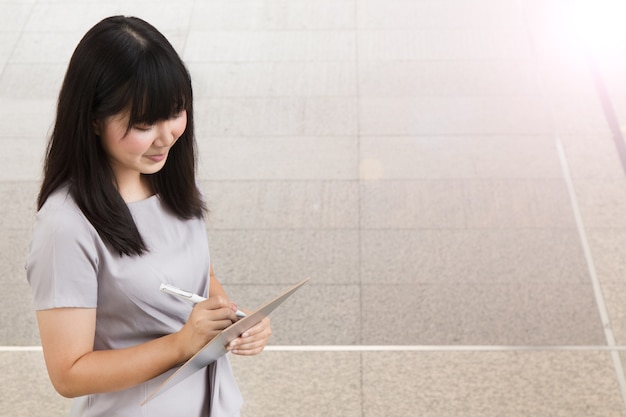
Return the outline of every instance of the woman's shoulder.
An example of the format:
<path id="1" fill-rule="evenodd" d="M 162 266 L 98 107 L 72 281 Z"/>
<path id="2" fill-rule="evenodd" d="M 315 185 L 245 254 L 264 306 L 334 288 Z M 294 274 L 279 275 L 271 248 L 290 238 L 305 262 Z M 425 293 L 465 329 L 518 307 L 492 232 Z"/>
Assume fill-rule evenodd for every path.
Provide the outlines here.
<path id="1" fill-rule="evenodd" d="M 69 186 L 66 185 L 59 188 L 50 194 L 37 214 L 37 224 L 46 224 L 56 229 L 74 230 L 79 228 L 83 230 L 87 229 L 91 232 L 93 228 L 84 215 L 72 196 Z"/>

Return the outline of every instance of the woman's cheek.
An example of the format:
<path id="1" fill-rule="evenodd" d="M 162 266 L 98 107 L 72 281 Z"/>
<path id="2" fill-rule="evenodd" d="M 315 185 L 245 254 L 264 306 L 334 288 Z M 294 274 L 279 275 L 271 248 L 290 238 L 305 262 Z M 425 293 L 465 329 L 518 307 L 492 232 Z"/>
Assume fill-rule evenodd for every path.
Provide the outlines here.
<path id="1" fill-rule="evenodd" d="M 145 153 L 151 146 L 154 140 L 146 135 L 138 135 L 132 138 L 128 141 L 127 146 L 128 151 L 134 154 L 141 155 Z"/>
<path id="2" fill-rule="evenodd" d="M 173 133 L 177 139 L 185 132 L 187 124 L 187 116 L 185 111 L 181 116 L 176 119 L 175 118 Z"/>

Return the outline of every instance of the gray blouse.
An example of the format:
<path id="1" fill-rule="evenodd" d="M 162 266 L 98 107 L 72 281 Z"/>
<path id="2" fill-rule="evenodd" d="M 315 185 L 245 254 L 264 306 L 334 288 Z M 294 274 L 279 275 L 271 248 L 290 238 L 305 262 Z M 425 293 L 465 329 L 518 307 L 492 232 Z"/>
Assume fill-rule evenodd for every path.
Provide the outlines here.
<path id="1" fill-rule="evenodd" d="M 96 308 L 96 329 L 94 350 L 117 349 L 133 346 L 177 331 L 184 325 L 193 307 L 191 302 L 160 292 L 160 283 L 169 283 L 183 289 L 204 295 L 208 294 L 210 259 L 205 224 L 202 219 L 183 220 L 172 214 L 157 196 L 127 205 L 150 252 L 140 256 L 121 256 L 103 241 L 76 204 L 66 188 L 62 188 L 51 195 L 38 213 L 26 265 L 28 281 L 32 287 L 35 309 L 40 310 L 65 307 Z M 82 417 L 111 416 L 137 416 L 154 417 L 177 416 L 238 416 L 242 400 L 227 358 L 225 355 L 208 369 L 202 370 L 156 397 L 143 407 L 139 404 L 173 372 L 175 368 L 147 382 L 128 389 L 111 393 L 89 395 L 75 401 L 71 416 Z"/>

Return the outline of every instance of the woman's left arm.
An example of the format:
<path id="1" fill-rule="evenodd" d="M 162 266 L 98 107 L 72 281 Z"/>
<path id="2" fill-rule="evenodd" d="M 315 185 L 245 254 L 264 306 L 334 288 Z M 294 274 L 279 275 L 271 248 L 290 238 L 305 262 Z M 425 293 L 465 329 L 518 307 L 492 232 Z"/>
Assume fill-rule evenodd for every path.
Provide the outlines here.
<path id="1" fill-rule="evenodd" d="M 258 354 L 264 349 L 271 335 L 271 326 L 269 317 L 265 317 L 263 320 L 245 332 L 239 337 L 235 339 L 228 344 L 227 349 L 234 354 L 245 356 L 250 356 Z M 210 271 L 210 277 L 209 298 L 218 295 L 228 299 L 223 288 L 215 276 L 211 264 Z M 249 315 L 250 311 L 242 310 Z"/>

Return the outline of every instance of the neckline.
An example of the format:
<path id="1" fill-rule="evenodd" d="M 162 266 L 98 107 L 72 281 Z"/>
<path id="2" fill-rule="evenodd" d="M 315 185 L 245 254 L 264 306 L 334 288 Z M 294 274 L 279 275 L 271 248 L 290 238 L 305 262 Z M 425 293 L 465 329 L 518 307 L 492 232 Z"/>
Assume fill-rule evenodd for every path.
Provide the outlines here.
<path id="1" fill-rule="evenodd" d="M 130 207 L 130 206 L 134 206 L 139 205 L 150 202 L 156 200 L 158 200 L 158 194 L 154 194 L 144 199 L 143 199 L 131 202 L 127 202 L 126 205 Z"/>

